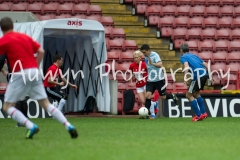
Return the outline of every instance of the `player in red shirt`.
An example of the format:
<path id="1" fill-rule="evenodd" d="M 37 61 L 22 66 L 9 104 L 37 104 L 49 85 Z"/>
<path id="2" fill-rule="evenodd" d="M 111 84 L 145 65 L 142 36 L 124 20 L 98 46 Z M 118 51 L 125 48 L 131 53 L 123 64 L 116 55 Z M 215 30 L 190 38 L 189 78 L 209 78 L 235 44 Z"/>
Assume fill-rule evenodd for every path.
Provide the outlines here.
<path id="1" fill-rule="evenodd" d="M 63 62 L 63 58 L 59 55 L 54 55 L 53 60 L 54 58 L 54 63 L 48 68 L 47 73 L 47 76 L 44 81 L 44 85 L 47 95 L 55 100 L 59 101 L 58 102 L 58 104 L 57 108 L 61 111 L 66 102 L 66 101 L 68 97 L 67 95 L 59 91 L 56 87 L 57 85 L 62 86 L 66 85 L 63 83 L 69 83 L 67 84 L 75 89 L 79 88 L 76 85 L 72 84 L 65 79 L 66 78 L 60 77 L 60 72 L 61 71 L 60 67 L 62 66 Z M 56 80 L 59 78 L 64 82 L 60 82 L 60 83 Z M 50 75 L 51 76 L 50 72 L 51 72 L 53 77 L 55 79 L 51 79 Z"/>
<path id="2" fill-rule="evenodd" d="M 42 107 L 47 111 L 58 121 L 63 124 L 70 134 L 72 138 L 77 138 L 78 134 L 74 126 L 70 124 L 61 112 L 49 102 L 48 98 L 43 85 L 40 72 L 39 73 L 38 67 L 44 55 L 44 51 L 39 44 L 30 37 L 24 34 L 15 32 L 13 30 L 13 23 L 11 18 L 5 17 L 0 20 L 0 26 L 4 36 L 0 40 L 0 55 L 5 54 L 7 58 L 9 63 L 12 76 L 9 81 L 8 86 L 6 92 L 4 96 L 4 101 L 3 110 L 9 115 L 17 122 L 26 126 L 27 130 L 26 138 L 32 138 L 39 130 L 38 126 L 25 117 L 19 110 L 15 108 L 15 104 L 19 99 L 23 100 L 27 94 L 33 99 L 37 99 L 41 107 Z M 37 53 L 37 58 L 34 57 L 34 53 Z"/>
<path id="3" fill-rule="evenodd" d="M 138 50 L 133 53 L 134 62 L 130 64 L 130 66 L 129 68 L 132 72 L 134 76 L 133 77 L 130 81 L 130 83 L 133 87 L 132 79 L 135 79 L 136 81 L 136 90 L 140 99 L 141 103 L 145 105 L 145 101 L 146 85 L 148 77 L 147 67 L 145 62 L 141 61 L 143 53 L 142 55 L 141 51 Z M 150 114 L 153 115 L 158 112 L 158 103 L 157 101 L 155 102 L 152 101 L 150 109 Z"/>

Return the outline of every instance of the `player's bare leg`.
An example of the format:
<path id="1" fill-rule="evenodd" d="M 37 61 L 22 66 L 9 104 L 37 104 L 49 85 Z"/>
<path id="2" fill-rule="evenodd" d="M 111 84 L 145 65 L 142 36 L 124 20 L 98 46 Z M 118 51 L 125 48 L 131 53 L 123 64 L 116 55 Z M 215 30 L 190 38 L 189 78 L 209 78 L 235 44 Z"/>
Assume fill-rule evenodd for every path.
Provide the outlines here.
<path id="1" fill-rule="evenodd" d="M 46 98 L 47 99 L 38 100 L 40 106 L 50 113 L 56 120 L 65 126 L 65 127 L 69 132 L 72 138 L 77 138 L 78 136 L 77 130 L 76 130 L 74 126 L 69 123 L 66 118 L 62 113 L 62 112 L 55 107 L 51 104 L 50 103 L 48 99 Z"/>
<path id="2" fill-rule="evenodd" d="M 21 112 L 16 108 L 15 107 L 15 103 L 4 102 L 3 109 L 6 113 L 12 117 L 13 119 L 19 123 L 25 125 L 27 129 L 27 133 L 26 138 L 32 138 L 34 134 L 36 134 L 39 130 L 38 126 L 33 123 L 27 118 L 24 116 L 22 112 Z"/>

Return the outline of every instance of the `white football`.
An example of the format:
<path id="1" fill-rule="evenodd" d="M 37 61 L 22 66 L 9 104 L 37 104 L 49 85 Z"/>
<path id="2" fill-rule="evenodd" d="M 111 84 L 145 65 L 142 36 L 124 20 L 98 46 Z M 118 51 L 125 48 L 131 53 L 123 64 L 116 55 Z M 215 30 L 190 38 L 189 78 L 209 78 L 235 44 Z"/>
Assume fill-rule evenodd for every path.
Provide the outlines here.
<path id="1" fill-rule="evenodd" d="M 148 115 L 148 109 L 145 107 L 141 107 L 138 112 L 141 117 L 144 117 Z"/>

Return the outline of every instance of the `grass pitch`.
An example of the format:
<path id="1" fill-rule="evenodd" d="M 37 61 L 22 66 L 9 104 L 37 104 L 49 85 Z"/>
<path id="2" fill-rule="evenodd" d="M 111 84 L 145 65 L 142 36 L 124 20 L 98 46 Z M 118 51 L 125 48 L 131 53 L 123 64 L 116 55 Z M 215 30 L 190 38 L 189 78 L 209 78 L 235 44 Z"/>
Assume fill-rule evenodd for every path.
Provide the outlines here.
<path id="1" fill-rule="evenodd" d="M 90 160 L 191 160 L 195 159 L 212 160 L 240 160 L 240 118 L 209 118 L 201 122 L 191 122 L 191 119 L 187 118 L 170 119 L 168 118 L 159 118 L 155 120 L 143 120 L 132 118 L 69 118 L 70 122 L 77 127 L 79 134 L 78 139 L 71 139 L 70 136 L 63 126 L 53 119 L 31 119 L 40 127 L 40 132 L 34 136 L 32 140 L 25 140 L 25 127 L 14 128 L 16 122 L 11 119 L 0 119 L 0 160 Z"/>

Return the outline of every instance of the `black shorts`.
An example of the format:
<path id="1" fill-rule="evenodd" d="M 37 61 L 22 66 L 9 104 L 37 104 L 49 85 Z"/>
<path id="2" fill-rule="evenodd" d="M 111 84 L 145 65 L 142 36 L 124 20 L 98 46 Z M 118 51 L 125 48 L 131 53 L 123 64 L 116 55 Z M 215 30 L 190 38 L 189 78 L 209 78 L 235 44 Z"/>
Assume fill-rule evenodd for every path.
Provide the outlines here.
<path id="1" fill-rule="evenodd" d="M 189 94 L 190 93 L 194 93 L 204 89 L 205 83 L 207 82 L 208 76 L 204 76 L 200 78 L 200 87 L 197 80 L 192 80 L 188 89 Z"/>
<path id="2" fill-rule="evenodd" d="M 59 101 L 58 102 L 62 99 L 66 99 L 65 100 L 67 99 L 67 95 L 59 91 L 57 88 L 53 87 L 45 87 L 45 88 L 47 95 L 55 100 Z"/>
<path id="3" fill-rule="evenodd" d="M 153 94 L 155 91 L 157 89 L 161 97 L 162 96 L 166 95 L 166 87 L 164 87 L 165 83 L 165 80 L 159 80 L 161 81 L 151 82 L 147 82 L 146 87 L 146 92 L 151 92 Z"/>

